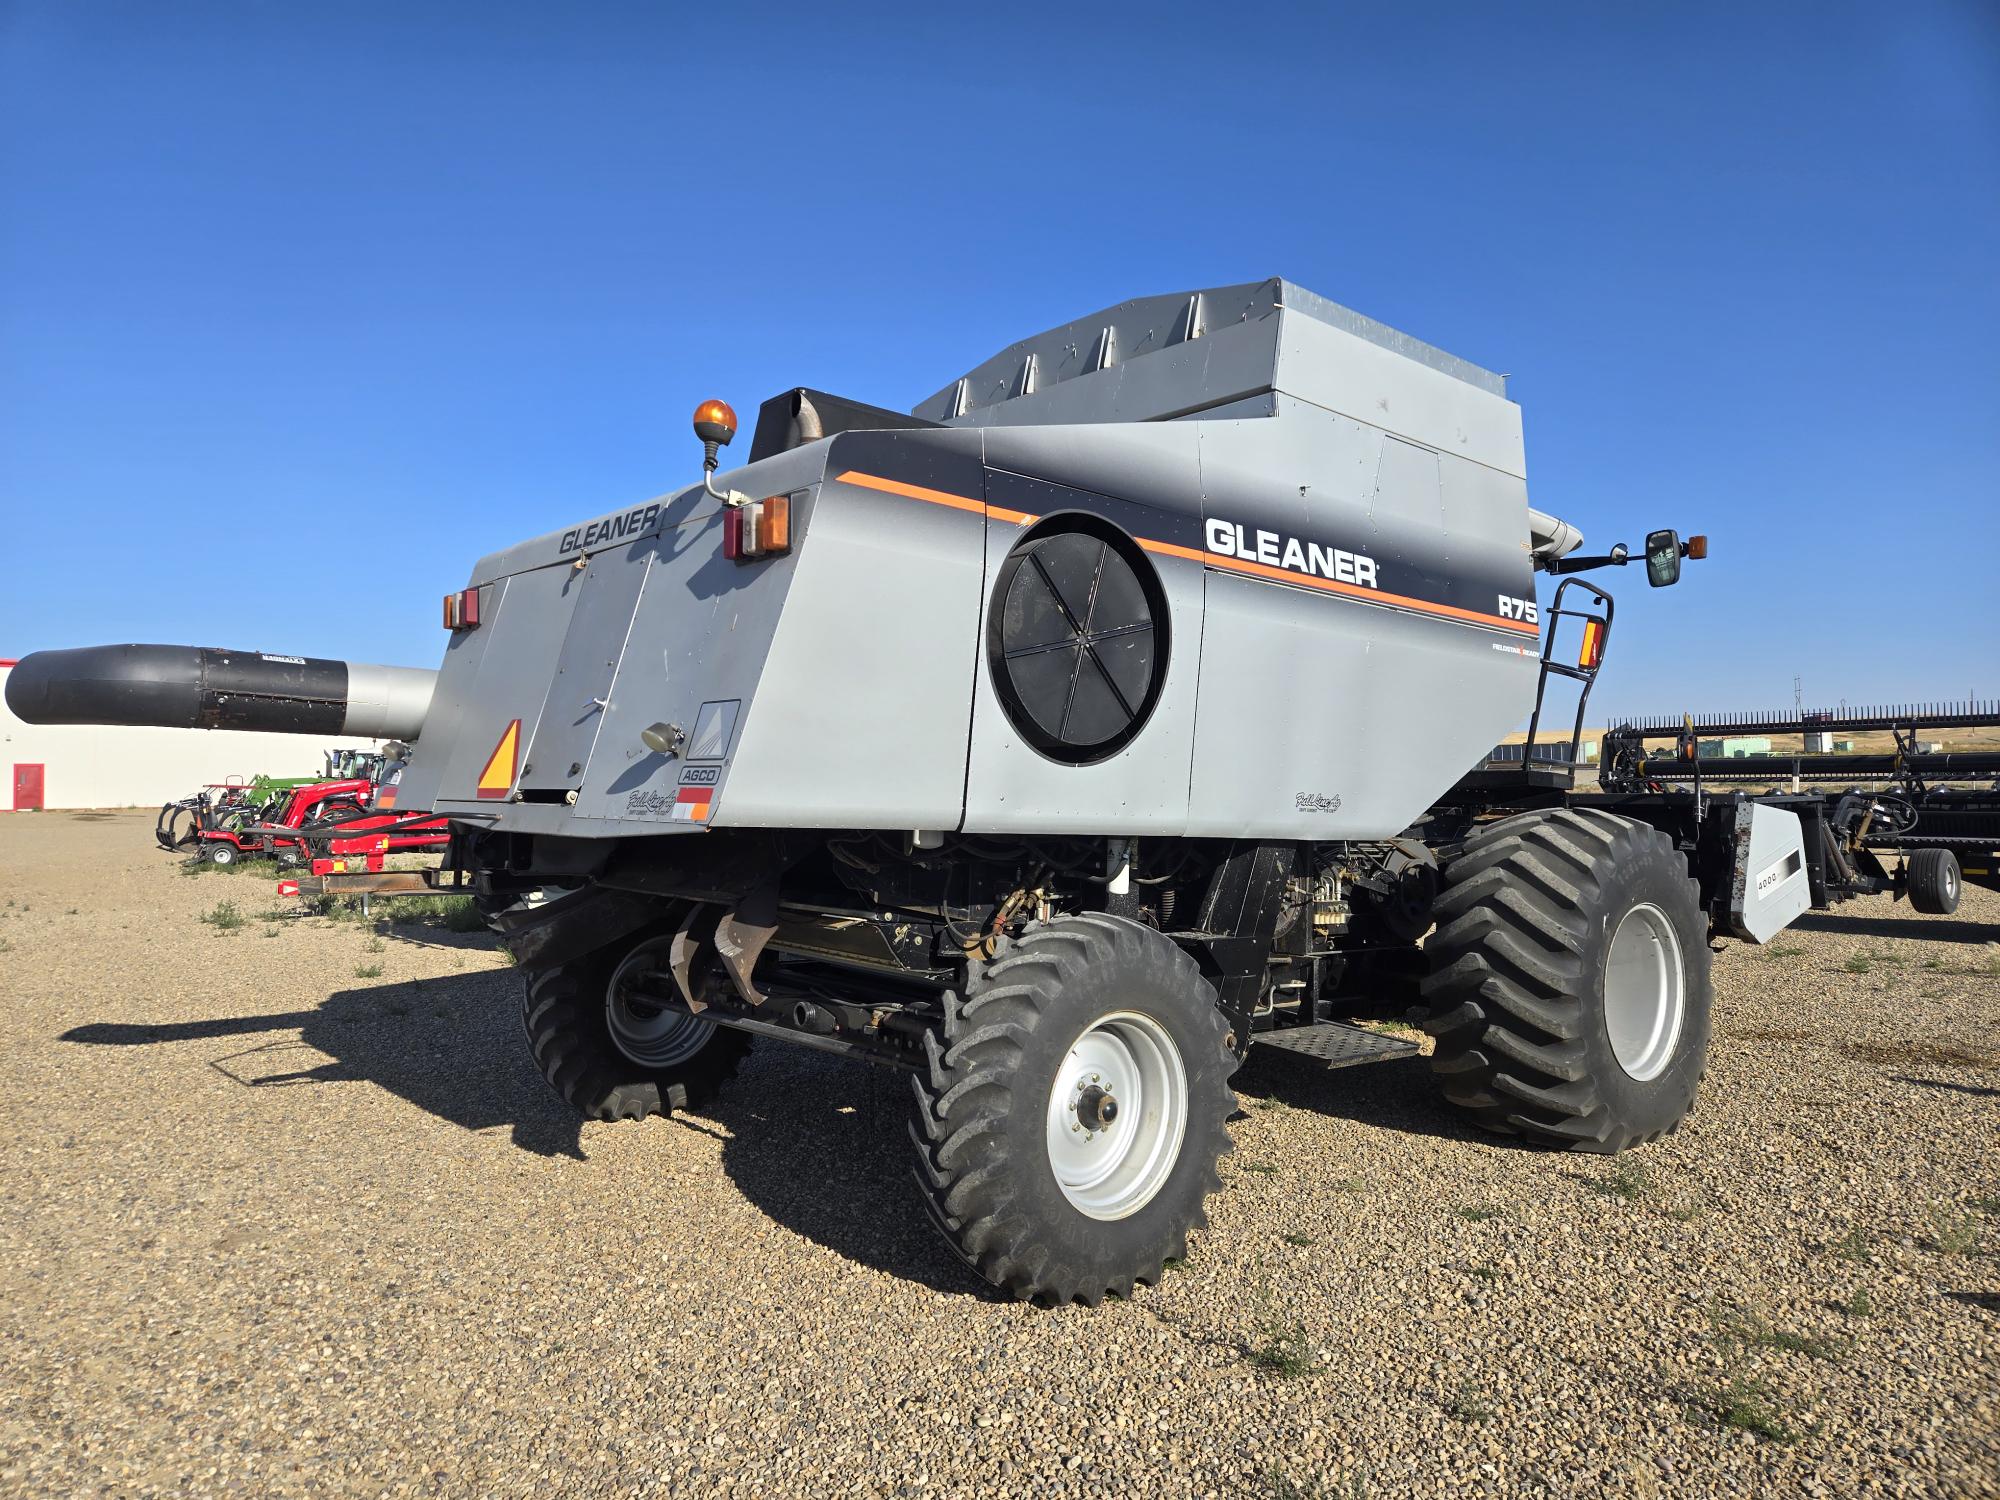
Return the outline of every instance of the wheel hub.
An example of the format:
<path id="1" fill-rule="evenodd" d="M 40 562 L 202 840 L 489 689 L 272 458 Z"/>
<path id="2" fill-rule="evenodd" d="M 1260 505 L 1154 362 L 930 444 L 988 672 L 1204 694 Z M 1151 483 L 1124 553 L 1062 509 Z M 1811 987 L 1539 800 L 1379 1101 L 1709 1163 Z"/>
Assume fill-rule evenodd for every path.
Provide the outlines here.
<path id="1" fill-rule="evenodd" d="M 1118 1108 L 1116 1097 L 1105 1088 L 1093 1084 L 1080 1090 L 1077 1113 L 1082 1130 L 1094 1133 L 1108 1129 L 1117 1116 Z"/>
<path id="2" fill-rule="evenodd" d="M 606 1027 L 616 1048 L 634 1062 L 648 1068 L 664 1069 L 690 1060 L 708 1043 L 715 1025 L 649 992 L 644 982 L 664 965 L 664 946 L 672 940 L 662 939 L 640 945 L 619 964 L 607 986 L 605 1000 Z"/>
<path id="3" fill-rule="evenodd" d="M 1051 1169 L 1060 1190 L 1076 1209 L 1094 1219 L 1117 1220 L 1138 1211 L 1158 1193 L 1175 1166 L 1186 1130 L 1189 1108 L 1186 1072 L 1178 1047 L 1156 1019 L 1128 1010 L 1105 1016 L 1088 1027 L 1069 1048 L 1052 1082 L 1046 1117 L 1046 1142 Z"/>
<path id="4" fill-rule="evenodd" d="M 1684 963 L 1679 938 L 1667 913 L 1653 903 L 1640 903 L 1628 910 L 1618 924 L 1609 947 L 1604 978 L 1604 1015 L 1607 1035 L 1619 1067 L 1637 1082 L 1648 1082 L 1665 1072 L 1674 1055 L 1683 1024 L 1686 1003 Z"/>

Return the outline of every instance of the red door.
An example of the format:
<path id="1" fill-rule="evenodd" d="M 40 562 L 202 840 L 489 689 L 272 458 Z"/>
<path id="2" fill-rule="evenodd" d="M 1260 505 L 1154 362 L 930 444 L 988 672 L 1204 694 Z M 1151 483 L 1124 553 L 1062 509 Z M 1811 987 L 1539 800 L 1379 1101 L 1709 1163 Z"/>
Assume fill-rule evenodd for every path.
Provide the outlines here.
<path id="1" fill-rule="evenodd" d="M 42 810 L 44 795 L 44 764 L 18 764 L 14 765 L 13 805 L 16 810 Z"/>

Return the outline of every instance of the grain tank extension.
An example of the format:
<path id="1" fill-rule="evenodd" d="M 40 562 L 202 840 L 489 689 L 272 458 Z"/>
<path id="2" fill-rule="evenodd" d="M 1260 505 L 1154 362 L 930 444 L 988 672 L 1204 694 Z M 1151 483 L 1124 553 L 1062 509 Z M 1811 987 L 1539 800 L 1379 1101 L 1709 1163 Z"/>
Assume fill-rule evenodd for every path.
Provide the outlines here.
<path id="1" fill-rule="evenodd" d="M 1587 557 L 1574 527 L 1529 508 L 1521 417 L 1500 377 L 1279 279 L 1131 301 L 1019 342 L 941 385 L 909 414 L 801 386 L 764 403 L 743 466 L 719 470 L 736 419 L 720 401 L 697 410 L 702 480 L 489 554 L 443 604 L 448 643 L 433 683 L 353 667 L 338 692 L 311 662 L 277 683 L 242 653 L 134 659 L 168 680 L 132 682 L 134 647 L 29 657 L 9 691 L 17 713 L 239 724 L 337 711 L 342 732 L 417 736 L 401 797 L 453 819 L 450 863 L 522 965 L 528 1040 L 552 1087 L 583 1114 L 608 1121 L 700 1105 L 756 1041 L 807 1046 L 907 1073 L 917 1200 L 952 1248 L 993 1285 L 1047 1303 L 1127 1295 L 1185 1252 L 1228 1145 L 1229 1076 L 1254 1044 L 1334 1067 L 1412 1054 L 1412 1043 L 1356 1023 L 1417 1010 L 1438 1043 L 1429 1063 L 1447 1100 L 1491 1130 L 1573 1150 L 1622 1151 L 1675 1128 L 1691 1104 L 1707 1050 L 1710 937 L 1768 938 L 1806 903 L 1799 817 L 1768 800 L 1692 789 L 1578 790 L 1565 766 L 1488 767 L 1487 750 L 1540 708 L 1550 676 L 1591 688 L 1611 630 L 1612 597 L 1574 574 L 1642 561 L 1650 584 L 1671 585 L 1706 541 L 1665 530 Z"/>

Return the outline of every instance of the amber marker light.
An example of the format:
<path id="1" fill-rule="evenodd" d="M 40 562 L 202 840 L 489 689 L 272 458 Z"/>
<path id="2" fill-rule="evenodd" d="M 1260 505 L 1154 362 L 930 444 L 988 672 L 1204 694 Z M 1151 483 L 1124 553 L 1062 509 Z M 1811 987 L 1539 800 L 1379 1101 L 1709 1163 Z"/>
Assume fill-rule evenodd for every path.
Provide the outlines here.
<path id="1" fill-rule="evenodd" d="M 696 407 L 693 417 L 694 434 L 709 448 L 708 464 L 714 466 L 714 448 L 730 444 L 737 430 L 737 418 L 732 408 L 723 401 L 710 398 Z"/>

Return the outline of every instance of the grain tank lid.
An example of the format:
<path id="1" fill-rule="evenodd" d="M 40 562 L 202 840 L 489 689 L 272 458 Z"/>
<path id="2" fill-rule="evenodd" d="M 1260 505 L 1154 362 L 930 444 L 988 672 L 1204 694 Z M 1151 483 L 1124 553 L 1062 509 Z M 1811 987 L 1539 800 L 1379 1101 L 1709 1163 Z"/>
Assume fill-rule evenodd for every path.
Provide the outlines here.
<path id="1" fill-rule="evenodd" d="M 917 405 L 912 414 L 931 421 L 978 420 L 973 413 L 1048 391 L 1071 379 L 1129 367 L 1149 357 L 1234 329 L 1249 327 L 1262 333 L 1254 348 L 1240 350 L 1218 367 L 1207 361 L 1182 362 L 1148 377 L 1142 405 L 1132 406 L 1128 397 L 1110 420 L 1156 420 L 1184 415 L 1276 387 L 1281 313 L 1309 317 L 1504 399 L 1506 379 L 1278 277 L 1263 281 L 1134 299 L 1011 345 Z"/>

